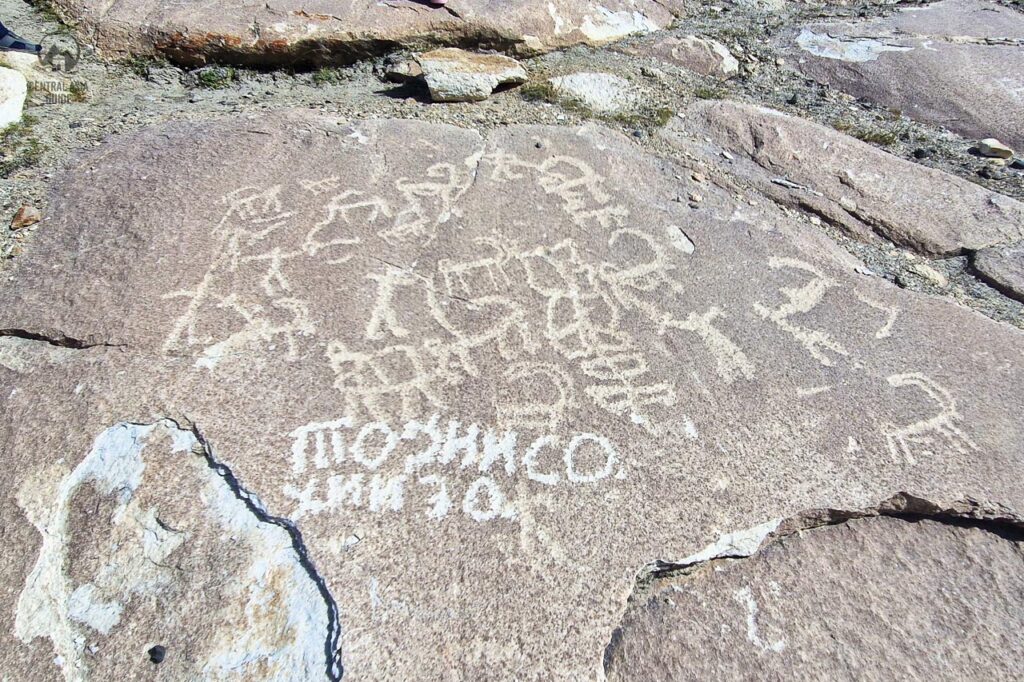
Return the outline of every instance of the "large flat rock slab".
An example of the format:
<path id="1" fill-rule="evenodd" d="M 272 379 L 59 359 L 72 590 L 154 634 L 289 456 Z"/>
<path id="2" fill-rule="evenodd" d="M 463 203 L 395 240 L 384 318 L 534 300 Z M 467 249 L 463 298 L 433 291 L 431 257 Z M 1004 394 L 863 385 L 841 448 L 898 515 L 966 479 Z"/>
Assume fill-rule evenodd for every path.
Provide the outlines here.
<path id="1" fill-rule="evenodd" d="M 742 177 L 776 200 L 814 213 L 864 239 L 879 236 L 927 256 L 951 256 L 1024 240 L 1024 204 L 947 173 L 909 162 L 831 128 L 763 107 L 727 101 L 699 101 L 683 111 L 661 134 L 666 141 L 686 151 L 706 157 L 731 175 Z"/>
<path id="2" fill-rule="evenodd" d="M 1002 677 L 1015 667 L 1024 650 L 1022 601 L 1024 597 L 1020 535 L 925 520 L 876 517 L 820 528 L 779 540 L 749 559 L 709 564 L 684 577 L 656 580 L 650 591 L 631 605 L 606 659 L 608 680 L 730 679 L 755 680 L 786 678 L 843 680 Z"/>
<path id="3" fill-rule="evenodd" d="M 945 0 L 927 6 L 907 8 L 887 17 L 854 22 L 817 23 L 806 25 L 786 35 L 781 45 L 801 73 L 855 95 L 898 110 L 911 118 L 937 124 L 972 139 L 995 137 L 1019 150 L 1024 146 L 1024 15 L 1007 6 L 975 0 Z"/>
<path id="4" fill-rule="evenodd" d="M 281 664 L 312 672 L 303 679 L 351 679 L 592 679 L 602 675 L 604 651 L 644 565 L 691 556 L 720 536 L 813 508 L 860 509 L 905 490 L 945 506 L 967 499 L 1012 510 L 1024 507 L 1022 398 L 1024 334 L 951 303 L 914 294 L 856 273 L 857 263 L 814 228 L 772 205 L 752 206 L 723 189 L 690 181 L 691 171 L 603 128 L 511 127 L 488 133 L 410 121 L 345 122 L 305 112 L 196 124 L 175 124 L 114 140 L 83 157 L 56 184 L 47 223 L 0 290 L 0 331 L 0 373 L 0 527 L 4 528 L 0 570 L 0 669 L 14 679 L 140 677 L 166 666 L 177 677 L 227 670 L 240 679 L 273 679 Z M 673 199 L 699 189 L 705 198 L 696 209 Z M 152 664 L 148 651 L 165 646 L 165 663 Z"/>
<path id="5" fill-rule="evenodd" d="M 105 55 L 115 57 L 129 54 L 159 55 L 186 66 L 215 61 L 257 65 L 304 66 L 342 62 L 400 47 L 457 46 L 477 45 L 531 54 L 576 44 L 599 45 L 639 33 L 648 33 L 669 26 L 682 3 L 639 0 L 557 0 L 541 3 L 524 0 L 451 0 L 444 8 L 413 0 L 349 0 L 345 2 L 281 0 L 271 2 L 175 3 L 132 0 L 112 4 L 98 0 L 58 0 L 57 6 L 74 19 Z"/>

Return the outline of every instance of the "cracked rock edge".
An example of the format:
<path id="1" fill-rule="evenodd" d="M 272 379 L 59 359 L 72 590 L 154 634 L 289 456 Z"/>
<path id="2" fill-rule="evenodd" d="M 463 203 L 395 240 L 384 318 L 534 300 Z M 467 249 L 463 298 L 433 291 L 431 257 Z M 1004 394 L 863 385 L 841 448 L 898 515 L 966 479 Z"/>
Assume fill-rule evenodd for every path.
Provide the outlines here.
<path id="1" fill-rule="evenodd" d="M 1014 511 L 1001 505 L 985 504 L 969 499 L 944 506 L 906 492 L 900 492 L 875 506 L 857 510 L 826 508 L 806 510 L 787 518 L 776 518 L 750 528 L 723 534 L 717 540 L 698 552 L 680 560 L 652 560 L 637 573 L 634 587 L 623 606 L 620 622 L 632 604 L 650 591 L 655 582 L 661 579 L 688 575 L 721 562 L 749 559 L 787 537 L 818 528 L 841 525 L 853 520 L 880 517 L 891 517 L 911 522 L 925 519 L 955 526 L 977 528 L 1016 540 L 1024 540 L 1024 519 Z M 622 643 L 623 630 L 621 624 L 613 629 L 603 655 L 603 672 L 607 674 Z"/>
<path id="2" fill-rule="evenodd" d="M 265 579 L 275 570 L 288 576 L 283 590 L 250 596 L 246 611 L 266 607 L 251 602 L 267 597 L 276 605 L 278 625 L 284 622 L 294 635 L 282 649 L 263 652 L 263 669 L 273 676 L 273 670 L 290 674 L 300 671 L 303 679 L 341 680 L 343 670 L 340 658 L 341 629 L 337 604 L 308 556 L 300 531 L 290 522 L 270 514 L 256 496 L 244 489 L 227 466 L 217 461 L 212 447 L 197 427 L 185 428 L 169 418 L 146 424 L 120 422 L 104 431 L 74 470 L 55 483 L 55 496 L 39 499 L 40 488 L 27 481 L 18 494 L 18 503 L 43 537 L 39 554 L 16 603 L 15 634 L 28 644 L 38 637 L 49 637 L 66 679 L 87 679 L 84 655 L 86 628 L 105 635 L 119 623 L 125 604 L 98 599 L 99 588 L 87 582 L 72 591 L 70 577 L 64 572 L 68 557 L 69 517 L 72 497 L 81 486 L 91 484 L 99 493 L 116 499 L 114 515 L 130 515 L 144 524 L 147 517 L 160 527 L 142 528 L 160 540 L 161 531 L 169 532 L 151 510 L 128 509 L 138 488 L 142 485 L 146 463 L 142 453 L 156 434 L 169 436 L 173 456 L 203 458 L 199 467 L 209 514 L 222 532 L 244 540 L 263 555 L 254 555 L 247 574 L 260 582 L 260 571 Z M 228 641 L 244 651 L 217 651 L 206 664 L 203 674 L 224 672 L 251 664 L 252 650 L 245 632 L 234 632 Z M 121 567 L 110 580 L 127 600 L 142 585 L 128 584 L 143 574 Z M 152 561 L 145 548 L 136 550 L 142 558 Z M 167 553 L 178 547 L 184 539 L 167 545 Z"/>

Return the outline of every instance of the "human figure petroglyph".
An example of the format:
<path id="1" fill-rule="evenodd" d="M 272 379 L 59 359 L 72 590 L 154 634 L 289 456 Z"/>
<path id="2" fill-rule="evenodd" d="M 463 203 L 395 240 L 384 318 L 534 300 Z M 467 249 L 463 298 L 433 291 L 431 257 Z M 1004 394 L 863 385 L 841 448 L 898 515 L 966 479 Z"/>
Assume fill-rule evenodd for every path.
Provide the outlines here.
<path id="1" fill-rule="evenodd" d="M 977 447 L 958 425 L 962 418 L 957 409 L 956 402 L 944 388 L 922 373 L 907 373 L 888 376 L 886 381 L 895 388 L 914 387 L 921 391 L 938 406 L 939 412 L 931 417 L 899 427 L 887 427 L 884 432 L 888 448 L 894 459 L 903 458 L 909 465 L 917 464 L 913 453 L 916 448 L 930 448 L 926 452 L 936 452 L 931 449 L 946 446 L 961 454 L 977 449 Z"/>
<path id="2" fill-rule="evenodd" d="M 414 296 L 420 296 L 423 285 L 411 272 L 395 267 L 387 267 L 383 273 L 370 272 L 366 275 L 366 279 L 376 282 L 377 296 L 365 332 L 365 337 L 370 340 L 380 340 L 392 336 L 398 339 L 405 339 L 410 332 L 399 322 L 396 298 L 400 298 L 399 291 L 407 287 L 412 287 Z"/>
<path id="3" fill-rule="evenodd" d="M 834 287 L 836 283 L 815 267 L 803 261 L 793 258 L 771 257 L 768 262 L 769 267 L 774 270 L 782 269 L 795 270 L 809 274 L 813 277 L 800 288 L 781 287 L 780 291 L 786 296 L 787 301 L 774 310 L 761 303 L 753 303 L 754 310 L 763 318 L 771 321 L 798 340 L 823 366 L 833 367 L 836 361 L 827 352 L 843 356 L 849 355 L 847 351 L 825 331 L 805 328 L 789 321 L 795 315 L 808 312 L 820 303 L 829 288 Z"/>

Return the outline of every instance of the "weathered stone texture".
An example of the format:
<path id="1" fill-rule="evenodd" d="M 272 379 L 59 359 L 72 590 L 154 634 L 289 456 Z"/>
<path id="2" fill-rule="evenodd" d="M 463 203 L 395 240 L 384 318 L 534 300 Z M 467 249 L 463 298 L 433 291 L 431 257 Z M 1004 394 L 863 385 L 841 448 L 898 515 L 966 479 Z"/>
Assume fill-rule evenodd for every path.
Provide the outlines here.
<path id="1" fill-rule="evenodd" d="M 1010 7 L 977 0 L 945 0 L 921 8 L 912 6 L 888 17 L 860 21 L 810 24 L 785 37 L 782 46 L 799 72 L 855 95 L 898 110 L 914 119 L 935 123 L 972 139 L 995 137 L 1018 149 L 1024 146 L 1024 15 Z"/>
<path id="2" fill-rule="evenodd" d="M 972 266 L 975 272 L 986 282 L 1006 295 L 1024 302 L 1024 244 L 1015 244 L 999 248 L 985 249 L 975 254 L 972 260 Z"/>
<path id="3" fill-rule="evenodd" d="M 634 599 L 606 653 L 608 680 L 659 680 L 704 679 L 757 680 L 780 678 L 825 679 L 829 680 L 998 678 L 1011 674 L 1024 650 L 1023 624 L 1024 576 L 1019 569 L 1024 556 L 1019 542 L 982 528 L 950 525 L 934 521 L 875 517 L 812 530 L 777 541 L 749 559 L 713 563 L 682 577 L 655 580 L 648 591 Z"/>
<path id="4" fill-rule="evenodd" d="M 94 0 L 58 0 L 55 4 L 78 22 L 107 56 L 130 54 L 159 54 L 179 63 L 195 65 L 211 60 L 295 66 L 335 62 L 391 49 L 399 45 L 412 47 L 477 45 L 534 53 L 576 44 L 603 44 L 637 33 L 647 33 L 669 26 L 682 4 L 652 0 L 558 0 L 542 3 L 529 0 L 451 0 L 443 9 L 413 0 L 354 0 L 340 4 L 329 0 L 258 2 L 247 0 L 225 4 L 163 4 L 140 0 L 112 4 Z"/>
<path id="5" fill-rule="evenodd" d="M 673 145 L 702 154 L 728 172 L 753 182 L 759 190 L 785 203 L 807 209 L 865 239 L 877 234 L 927 256 L 949 256 L 1024 239 L 1024 204 L 950 174 L 906 161 L 847 135 L 808 120 L 753 105 L 716 101 L 695 103 L 668 126 L 663 136 Z"/>
<path id="6" fill-rule="evenodd" d="M 205 656 L 222 632 L 220 609 L 242 609 L 244 597 L 222 599 L 269 544 L 286 567 L 293 558 L 273 523 L 246 539 L 218 529 L 221 506 L 203 490 L 217 482 L 189 452 L 168 450 L 166 437 L 144 439 L 142 483 L 132 495 L 87 486 L 68 489 L 110 429 L 126 424 L 181 424 L 270 516 L 295 524 L 316 575 L 338 604 L 345 679 L 593 679 L 638 571 L 652 560 L 691 556 L 715 537 L 814 507 L 861 508 L 905 489 L 939 502 L 969 498 L 1023 507 L 1022 333 L 950 303 L 910 293 L 856 273 L 857 263 L 817 230 L 765 202 L 754 207 L 606 129 L 513 126 L 483 136 L 460 128 L 406 121 L 340 122 L 328 116 L 293 113 L 158 128 L 112 141 L 80 159 L 56 184 L 47 222 L 0 291 L 0 330 L 66 345 L 110 344 L 74 350 L 24 338 L 0 338 L 0 521 L 5 543 L 0 572 L 0 667 L 15 678 L 60 676 L 52 633 L 17 628 L 18 603 L 36 593 L 31 572 L 59 546 L 80 548 L 61 581 L 96 585 L 103 600 L 126 603 L 123 620 L 103 632 L 72 619 L 73 631 L 85 634 L 85 664 L 152 673 L 145 651 L 171 632 L 165 665 L 181 665 L 183 650 Z M 175 549 L 160 541 L 161 564 L 190 566 L 188 577 L 141 581 L 153 601 L 100 575 L 123 556 L 139 558 L 138 533 L 157 517 L 189 535 Z M 237 641 L 277 642 L 290 597 L 237 621 Z M 43 538 L 39 509 L 75 509 L 64 532 Z M 198 585 L 217 608 L 194 612 L 183 585 Z M 115 643 L 118 662 L 89 660 L 89 646 Z M 289 637 L 288 660 L 307 660 L 305 637 Z M 316 601 L 295 570 L 277 589 L 296 589 Z M 137 511 L 110 518 L 83 513 L 96 506 Z M 58 619 L 72 607 L 62 591 L 49 609 Z M 167 602 L 160 620 L 131 614 Z M 673 199 L 700 190 L 697 209 Z M 111 550 L 120 533 L 134 541 Z M 323 644 L 330 633 L 311 620 Z"/>

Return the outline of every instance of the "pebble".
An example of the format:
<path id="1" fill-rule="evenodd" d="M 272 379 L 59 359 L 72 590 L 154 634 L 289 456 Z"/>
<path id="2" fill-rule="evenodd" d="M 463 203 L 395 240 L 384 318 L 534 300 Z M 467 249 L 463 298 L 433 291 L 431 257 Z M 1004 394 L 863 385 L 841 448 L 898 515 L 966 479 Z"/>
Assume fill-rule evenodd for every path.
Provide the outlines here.
<path id="1" fill-rule="evenodd" d="M 977 148 L 979 153 L 984 156 L 995 158 L 1008 159 L 1014 157 L 1014 151 L 995 138 L 988 138 L 980 141 Z"/>
<path id="2" fill-rule="evenodd" d="M 938 287 L 943 288 L 947 287 L 949 283 L 948 279 L 944 274 L 933 268 L 921 262 L 914 262 L 909 266 L 909 270 L 928 282 Z"/>
<path id="3" fill-rule="evenodd" d="M 10 230 L 18 230 L 32 225 L 39 222 L 42 218 L 41 212 L 35 207 L 28 205 L 22 205 L 15 214 L 10 225 Z"/>

